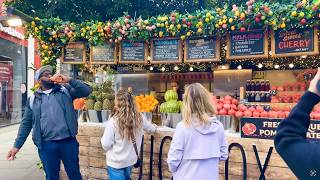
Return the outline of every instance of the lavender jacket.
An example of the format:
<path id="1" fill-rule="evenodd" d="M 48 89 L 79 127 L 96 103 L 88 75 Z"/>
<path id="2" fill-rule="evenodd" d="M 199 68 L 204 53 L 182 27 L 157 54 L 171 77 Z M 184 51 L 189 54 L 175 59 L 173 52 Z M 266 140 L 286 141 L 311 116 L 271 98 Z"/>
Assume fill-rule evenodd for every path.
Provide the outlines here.
<path id="1" fill-rule="evenodd" d="M 182 121 L 177 125 L 170 148 L 167 161 L 168 163 L 169 169 L 173 174 L 173 180 L 193 180 L 197 179 L 201 180 L 215 180 L 219 179 L 219 161 L 226 160 L 228 156 L 228 145 L 225 137 L 223 125 L 218 121 L 217 121 L 216 117 L 212 117 L 209 124 L 205 126 L 202 126 L 196 123 L 194 123 L 188 127 Z"/>

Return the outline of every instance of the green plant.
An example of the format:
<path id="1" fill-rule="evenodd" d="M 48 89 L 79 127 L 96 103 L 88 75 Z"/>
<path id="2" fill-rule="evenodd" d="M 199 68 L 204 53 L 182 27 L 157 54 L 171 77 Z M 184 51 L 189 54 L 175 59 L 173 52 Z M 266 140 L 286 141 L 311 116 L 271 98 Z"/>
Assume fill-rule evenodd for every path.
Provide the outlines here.
<path id="1" fill-rule="evenodd" d="M 103 103 L 101 101 L 97 101 L 94 105 L 94 110 L 97 111 L 101 111 L 102 109 Z"/>
<path id="2" fill-rule="evenodd" d="M 85 105 L 86 110 L 93 110 L 94 109 L 95 101 L 92 99 L 88 99 L 88 100 Z"/>

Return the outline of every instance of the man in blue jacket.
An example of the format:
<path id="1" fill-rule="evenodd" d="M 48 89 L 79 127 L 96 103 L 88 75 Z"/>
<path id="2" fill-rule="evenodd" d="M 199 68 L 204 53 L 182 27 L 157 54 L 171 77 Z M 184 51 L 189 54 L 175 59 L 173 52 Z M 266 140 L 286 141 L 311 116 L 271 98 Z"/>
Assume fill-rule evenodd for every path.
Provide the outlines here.
<path id="1" fill-rule="evenodd" d="M 310 114 L 314 106 L 320 102 L 320 82 L 320 70 L 319 68 L 317 74 L 311 82 L 308 91 L 304 94 L 300 100 L 290 113 L 289 117 L 281 122 L 278 127 L 276 136 L 274 141 L 275 145 L 277 151 L 287 164 L 288 166 L 299 179 L 304 180 L 313 180 L 311 179 L 320 180 L 320 144 L 306 140 L 306 136 L 310 123 Z"/>
<path id="2" fill-rule="evenodd" d="M 32 136 L 34 143 L 37 147 L 40 158 L 44 166 L 47 180 L 59 180 L 60 162 L 61 160 L 64 164 L 65 169 L 69 178 L 73 180 L 81 180 L 82 178 L 80 173 L 78 156 L 79 152 L 79 145 L 76 139 L 76 135 L 78 130 L 77 115 L 73 107 L 73 101 L 74 99 L 88 96 L 91 92 L 91 88 L 87 85 L 77 80 L 59 74 L 53 75 L 52 66 L 43 66 L 35 73 L 35 80 L 40 83 L 40 87 L 33 95 L 29 97 L 14 146 L 9 152 L 7 156 L 7 160 L 14 160 L 15 156 L 19 151 L 25 142 L 32 128 L 33 129 Z M 55 83 L 50 80 L 52 76 L 62 79 L 61 85 Z"/>

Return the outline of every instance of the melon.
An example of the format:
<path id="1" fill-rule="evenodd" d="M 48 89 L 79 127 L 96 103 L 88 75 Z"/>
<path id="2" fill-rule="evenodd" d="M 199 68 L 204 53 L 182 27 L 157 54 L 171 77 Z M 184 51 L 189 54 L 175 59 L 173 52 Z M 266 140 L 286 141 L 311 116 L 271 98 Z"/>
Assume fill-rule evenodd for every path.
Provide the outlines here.
<path id="1" fill-rule="evenodd" d="M 165 94 L 165 100 L 166 102 L 171 101 L 176 101 L 178 99 L 178 95 L 176 91 L 172 90 L 168 90 Z"/>

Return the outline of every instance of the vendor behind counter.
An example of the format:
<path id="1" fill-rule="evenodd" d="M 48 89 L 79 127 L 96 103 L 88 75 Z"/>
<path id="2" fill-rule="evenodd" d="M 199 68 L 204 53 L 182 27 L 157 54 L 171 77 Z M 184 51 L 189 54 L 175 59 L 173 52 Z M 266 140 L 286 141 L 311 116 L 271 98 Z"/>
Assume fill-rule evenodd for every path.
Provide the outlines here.
<path id="1" fill-rule="evenodd" d="M 182 101 L 183 100 L 184 88 L 185 86 L 181 84 L 180 84 L 177 82 L 171 82 L 171 87 L 172 89 L 177 91 L 178 95 L 178 100 Z"/>

